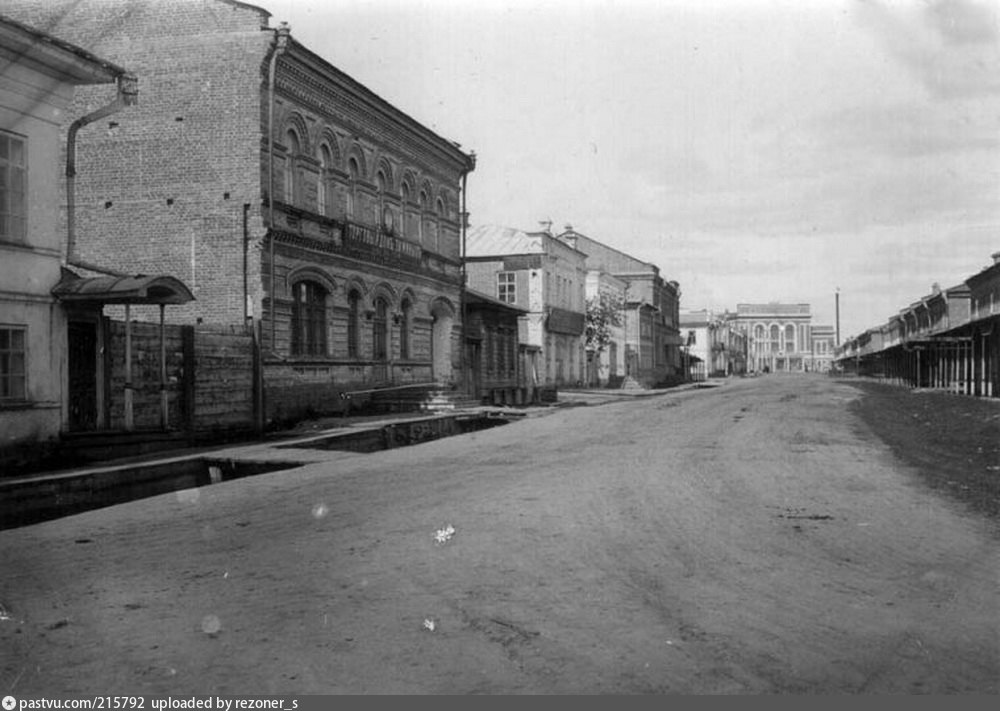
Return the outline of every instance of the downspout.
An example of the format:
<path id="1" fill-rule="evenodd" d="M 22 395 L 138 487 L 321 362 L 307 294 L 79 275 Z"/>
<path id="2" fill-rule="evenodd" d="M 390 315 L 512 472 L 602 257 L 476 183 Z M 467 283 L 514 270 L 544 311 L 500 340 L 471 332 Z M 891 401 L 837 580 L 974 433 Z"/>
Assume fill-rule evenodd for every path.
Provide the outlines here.
<path id="1" fill-rule="evenodd" d="M 251 319 L 251 311 L 248 284 L 248 261 L 249 239 L 248 214 L 251 207 L 251 203 L 244 203 L 242 207 L 242 226 L 243 248 L 243 284 L 244 318 L 244 325 L 248 330 L 252 326 Z"/>
<path id="2" fill-rule="evenodd" d="M 267 220 L 269 247 L 270 273 L 269 293 L 270 345 L 272 353 L 275 349 L 276 336 L 275 299 L 275 274 L 273 202 L 274 182 L 274 137 L 273 133 L 276 66 L 279 56 L 286 51 L 290 32 L 290 28 L 286 22 L 282 22 L 275 33 L 275 47 L 270 60 L 268 74 L 268 118 L 267 127 L 268 135 Z"/>
<path id="3" fill-rule="evenodd" d="M 76 120 L 70 125 L 67 135 L 66 176 L 67 206 L 67 242 L 65 264 L 79 267 L 93 271 L 118 276 L 125 276 L 122 272 L 91 264 L 79 259 L 76 255 L 75 206 L 76 148 L 77 135 L 80 129 L 87 125 L 129 106 L 136 105 L 138 98 L 138 87 L 136 77 L 130 74 L 118 75 L 116 97 L 112 102 Z"/>
<path id="4" fill-rule="evenodd" d="M 467 325 L 466 302 L 467 277 L 466 260 L 466 249 L 467 229 L 469 218 L 467 207 L 467 179 L 468 173 L 475 169 L 476 156 L 473 151 L 468 157 L 466 165 L 461 174 L 461 265 L 460 304 L 461 331 L 462 335 L 460 342 L 460 360 L 463 378 L 466 384 L 467 394 L 471 395 L 475 390 L 475 384 L 471 383 L 469 368 L 466 356 L 466 333 Z"/>

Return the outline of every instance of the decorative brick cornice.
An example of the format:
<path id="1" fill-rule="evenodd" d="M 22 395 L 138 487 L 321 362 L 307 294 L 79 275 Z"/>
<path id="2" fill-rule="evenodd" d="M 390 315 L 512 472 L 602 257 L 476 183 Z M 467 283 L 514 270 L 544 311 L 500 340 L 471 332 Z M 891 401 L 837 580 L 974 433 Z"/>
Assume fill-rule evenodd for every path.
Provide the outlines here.
<path id="1" fill-rule="evenodd" d="M 456 184 L 462 172 L 470 167 L 470 158 L 449 141 L 437 135 L 342 73 L 305 50 L 284 55 L 279 62 L 276 87 L 288 97 L 319 113 L 332 118 L 349 130 L 363 135 L 370 140 L 383 142 L 402 157 L 407 157 L 448 185 Z M 296 44 L 296 49 L 305 49 Z"/>

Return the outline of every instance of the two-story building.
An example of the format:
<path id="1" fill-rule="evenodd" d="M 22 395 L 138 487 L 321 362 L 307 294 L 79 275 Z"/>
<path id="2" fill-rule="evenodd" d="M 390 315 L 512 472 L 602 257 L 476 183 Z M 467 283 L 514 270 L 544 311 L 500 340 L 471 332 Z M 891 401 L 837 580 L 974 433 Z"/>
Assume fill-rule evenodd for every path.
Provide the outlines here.
<path id="1" fill-rule="evenodd" d="M 811 325 L 810 330 L 810 342 L 811 354 L 808 365 L 809 370 L 825 373 L 829 371 L 833 362 L 836 345 L 835 330 L 832 325 Z"/>
<path id="2" fill-rule="evenodd" d="M 344 395 L 414 385 L 452 386 L 462 383 L 461 258 L 464 183 L 475 159 L 295 40 L 287 26 L 270 27 L 268 10 L 236 0 L 9 0 L 10 10 L 140 73 L 151 95 L 132 111 L 108 117 L 78 136 L 80 158 L 95 168 L 75 181 L 76 225 L 82 259 L 131 274 L 167 272 L 183 279 L 197 298 L 167 315 L 174 322 L 212 324 L 255 332 L 260 350 L 267 421 L 339 409 Z M 61 120 L 66 126 L 99 101 L 96 92 L 81 92 Z M 154 320 L 157 312 L 136 307 L 132 318 Z"/>
<path id="3" fill-rule="evenodd" d="M 624 357 L 627 345 L 625 337 L 625 304 L 627 300 L 627 282 L 599 269 L 589 269 L 586 276 L 585 293 L 588 320 L 586 344 L 587 371 L 586 384 L 591 387 L 620 387 L 626 375 Z"/>
<path id="4" fill-rule="evenodd" d="M 586 254 L 586 269 L 606 272 L 626 283 L 625 320 L 626 349 L 624 360 L 627 381 L 643 387 L 653 387 L 681 377 L 681 349 L 683 342 L 679 329 L 680 289 L 678 282 L 664 280 L 658 267 L 575 231 L 571 225 L 566 225 L 558 239 Z"/>
<path id="5" fill-rule="evenodd" d="M 528 373 L 538 373 L 539 384 L 558 387 L 571 387 L 582 384 L 585 374 L 585 353 L 584 349 L 585 311 L 586 255 L 556 238 L 547 230 L 532 232 L 494 225 L 470 227 L 467 237 L 465 264 L 470 288 L 526 310 L 526 314 L 521 318 L 520 344 L 529 351 L 524 365 Z"/>
<path id="6" fill-rule="evenodd" d="M 66 267 L 78 267 L 61 221 L 59 206 L 65 204 L 65 166 L 59 145 L 66 137 L 66 113 L 79 87 L 99 86 L 110 98 L 95 110 L 110 115 L 135 101 L 135 78 L 129 71 L 72 43 L 5 15 L 0 15 L 0 461 L 14 465 L 40 459 L 64 431 L 75 429 L 94 420 L 102 410 L 97 407 L 107 392 L 107 383 L 99 383 L 100 370 L 96 366 L 103 346 L 97 334 L 101 303 L 108 301 L 158 303 L 154 289 L 165 287 L 164 299 L 186 291 L 182 284 L 168 277 L 109 278 L 81 281 Z"/>
<path id="7" fill-rule="evenodd" d="M 738 304 L 735 319 L 736 326 L 747 334 L 748 344 L 748 370 L 755 372 L 802 372 L 806 369 L 812 358 L 811 337 L 811 319 L 810 304 L 794 304 L 771 302 L 762 304 L 745 303 Z"/>

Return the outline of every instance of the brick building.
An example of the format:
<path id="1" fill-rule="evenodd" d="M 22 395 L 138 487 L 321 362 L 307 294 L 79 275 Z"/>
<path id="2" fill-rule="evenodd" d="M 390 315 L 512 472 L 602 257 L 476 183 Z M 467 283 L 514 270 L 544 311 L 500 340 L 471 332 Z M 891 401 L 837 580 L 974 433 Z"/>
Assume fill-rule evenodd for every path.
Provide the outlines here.
<path id="1" fill-rule="evenodd" d="M 90 167 L 76 184 L 76 224 L 82 258 L 129 274 L 169 272 L 186 282 L 196 300 L 172 310 L 173 321 L 257 329 L 262 355 L 267 419 L 281 419 L 339 408 L 340 394 L 422 383 L 460 383 L 462 188 L 475 159 L 363 86 L 294 39 L 287 27 L 271 28 L 267 10 L 234 0 L 10 0 L 11 12 L 135 69 L 145 99 L 133 110 L 79 132 L 79 162 Z M 69 121 L 105 99 L 106 90 L 82 91 L 67 116 Z M 135 318 L 154 317 L 137 308 Z"/>

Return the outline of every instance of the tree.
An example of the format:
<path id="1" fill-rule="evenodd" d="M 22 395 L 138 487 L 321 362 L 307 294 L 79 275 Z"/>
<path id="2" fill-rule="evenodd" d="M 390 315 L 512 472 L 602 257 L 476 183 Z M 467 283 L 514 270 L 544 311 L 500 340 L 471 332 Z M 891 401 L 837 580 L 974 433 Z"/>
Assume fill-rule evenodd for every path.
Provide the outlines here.
<path id="1" fill-rule="evenodd" d="M 611 292 L 602 290 L 598 295 L 587 300 L 586 305 L 586 348 L 599 353 L 605 350 L 612 339 L 611 328 L 622 326 L 622 313 L 625 300 L 620 296 Z"/>

